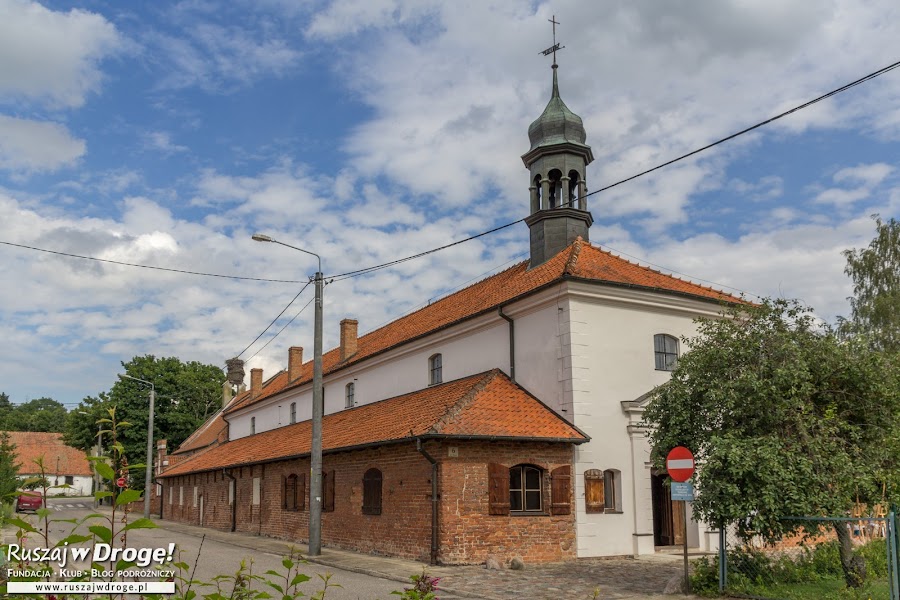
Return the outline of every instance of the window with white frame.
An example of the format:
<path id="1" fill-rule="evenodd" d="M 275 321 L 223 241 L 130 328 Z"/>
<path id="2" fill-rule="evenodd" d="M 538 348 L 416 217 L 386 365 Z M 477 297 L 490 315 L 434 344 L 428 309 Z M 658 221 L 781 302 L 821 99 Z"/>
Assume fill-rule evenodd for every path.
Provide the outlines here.
<path id="1" fill-rule="evenodd" d="M 345 408 L 353 408 L 355 401 L 355 385 L 352 381 L 346 385 L 345 390 Z"/>
<path id="2" fill-rule="evenodd" d="M 678 340 L 674 336 L 663 334 L 655 334 L 654 339 L 655 370 L 670 371 L 674 370 L 678 357 Z"/>
<path id="3" fill-rule="evenodd" d="M 442 383 L 442 355 L 439 353 L 432 355 L 429 359 L 429 384 L 433 385 Z"/>
<path id="4" fill-rule="evenodd" d="M 296 402 L 292 402 L 290 405 L 290 424 L 292 424 L 296 423 Z"/>
<path id="5" fill-rule="evenodd" d="M 250 423 L 251 435 L 255 434 L 256 432 L 256 421 L 255 417 L 251 417 Z"/>

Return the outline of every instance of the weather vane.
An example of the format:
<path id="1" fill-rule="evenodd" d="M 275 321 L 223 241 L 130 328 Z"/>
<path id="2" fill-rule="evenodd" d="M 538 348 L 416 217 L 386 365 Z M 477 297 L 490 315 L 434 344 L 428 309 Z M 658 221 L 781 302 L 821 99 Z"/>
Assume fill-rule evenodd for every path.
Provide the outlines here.
<path id="1" fill-rule="evenodd" d="M 556 51 L 565 48 L 565 46 L 560 46 L 560 44 L 556 42 L 555 29 L 556 25 L 561 24 L 555 21 L 555 14 L 553 17 L 548 21 L 552 23 L 553 39 L 553 46 L 540 52 L 545 56 L 550 55 L 552 52 L 553 56 L 553 66 L 556 67 Z"/>

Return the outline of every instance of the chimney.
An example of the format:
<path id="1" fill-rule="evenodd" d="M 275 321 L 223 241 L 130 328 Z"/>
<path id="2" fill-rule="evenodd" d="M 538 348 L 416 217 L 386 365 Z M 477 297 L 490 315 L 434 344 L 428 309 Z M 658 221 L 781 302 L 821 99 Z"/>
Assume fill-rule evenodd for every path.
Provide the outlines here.
<path id="1" fill-rule="evenodd" d="M 288 367 L 288 381 L 289 383 L 299 379 L 302 373 L 302 366 L 303 348 L 299 347 L 293 346 L 289 348 Z"/>
<path id="2" fill-rule="evenodd" d="M 157 443 L 157 462 L 155 466 L 155 472 L 158 474 L 162 472 L 168 464 L 167 447 L 167 440 L 159 440 Z"/>
<path id="3" fill-rule="evenodd" d="M 224 381 L 222 388 L 223 391 L 222 406 L 225 407 L 228 405 L 233 398 L 233 393 L 234 391 L 232 385 L 229 381 Z"/>
<path id="4" fill-rule="evenodd" d="M 357 350 L 358 321 L 354 319 L 343 319 L 340 323 L 340 360 L 343 361 L 355 354 Z"/>
<path id="5" fill-rule="evenodd" d="M 251 394 L 251 398 L 257 398 L 261 392 L 262 386 L 263 373 L 263 369 L 259 368 L 252 368 L 251 371 L 251 386 L 250 390 Z"/>

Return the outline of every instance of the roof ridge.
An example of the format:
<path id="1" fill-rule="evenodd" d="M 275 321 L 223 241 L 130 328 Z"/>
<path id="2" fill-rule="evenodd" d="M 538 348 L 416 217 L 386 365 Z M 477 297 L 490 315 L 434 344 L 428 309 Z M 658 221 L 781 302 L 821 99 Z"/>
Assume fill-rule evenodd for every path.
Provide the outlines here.
<path id="1" fill-rule="evenodd" d="M 580 255 L 582 246 L 584 242 L 583 238 L 579 235 L 571 245 L 570 254 L 565 264 L 563 271 L 563 275 L 574 275 L 578 259 Z"/>
<path id="2" fill-rule="evenodd" d="M 491 382 L 498 376 L 499 369 L 495 368 L 488 372 L 476 383 L 439 418 L 427 433 L 432 434 L 439 434 L 443 428 L 459 415 L 463 410 L 469 406 L 472 402 L 487 386 Z"/>

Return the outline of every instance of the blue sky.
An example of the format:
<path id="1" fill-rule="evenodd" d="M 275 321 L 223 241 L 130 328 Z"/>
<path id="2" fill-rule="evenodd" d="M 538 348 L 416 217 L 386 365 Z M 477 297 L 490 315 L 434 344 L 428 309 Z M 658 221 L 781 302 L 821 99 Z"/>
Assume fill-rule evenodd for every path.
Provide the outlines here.
<path id="1" fill-rule="evenodd" d="M 527 127 L 550 98 L 550 60 L 538 53 L 552 44 L 549 17 L 557 15 L 561 97 L 583 119 L 596 160 L 588 169 L 588 189 L 598 189 L 773 115 L 900 59 L 900 7 L 890 0 L 665 2 L 458 2 L 427 0 L 104 2 L 0 2 L 0 241 L 125 262 L 247 277 L 305 280 L 316 268 L 310 256 L 249 239 L 257 231 L 322 254 L 325 274 L 336 274 L 414 254 L 526 216 L 528 175 L 519 157 L 528 149 Z M 875 232 L 869 215 L 899 216 L 900 69 L 701 155 L 590 198 L 593 243 L 687 276 L 755 294 L 801 298 L 828 320 L 846 312 L 849 290 L 841 250 L 865 245 Z M 246 347 L 297 292 L 301 286 L 182 275 L 60 257 L 0 243 L 0 389 L 17 402 L 48 395 L 70 406 L 111 386 L 122 362 L 145 353 L 220 364 Z M 337 343 L 339 319 L 357 317 L 363 334 L 433 298 L 520 260 L 527 250 L 527 228 L 522 224 L 374 275 L 336 282 L 326 288 L 325 346 Z M 263 350 L 258 343 L 243 356 L 270 375 L 286 365 L 288 345 L 312 346 L 310 308 Z M 309 288 L 287 312 L 284 322 L 309 301 Z"/>

